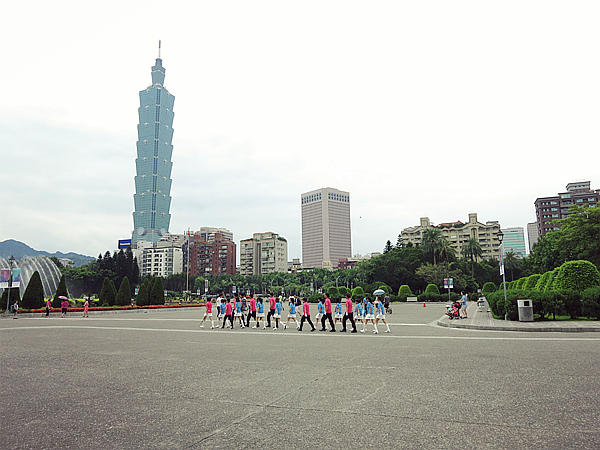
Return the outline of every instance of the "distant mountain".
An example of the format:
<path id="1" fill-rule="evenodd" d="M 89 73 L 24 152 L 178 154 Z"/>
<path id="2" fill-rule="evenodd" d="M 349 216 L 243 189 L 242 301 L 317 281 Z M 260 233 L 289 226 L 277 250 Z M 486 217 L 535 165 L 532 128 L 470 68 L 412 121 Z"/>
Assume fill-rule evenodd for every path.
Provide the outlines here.
<path id="1" fill-rule="evenodd" d="M 57 252 L 52 254 L 44 251 L 38 251 L 21 242 L 11 239 L 0 242 L 0 257 L 8 258 L 12 255 L 15 259 L 19 260 L 26 256 L 34 257 L 37 256 L 45 256 L 49 257 L 54 256 L 58 258 L 67 258 L 73 260 L 76 267 L 84 265 L 95 259 L 94 257 L 79 254 L 71 252 L 66 254 L 61 252 Z"/>

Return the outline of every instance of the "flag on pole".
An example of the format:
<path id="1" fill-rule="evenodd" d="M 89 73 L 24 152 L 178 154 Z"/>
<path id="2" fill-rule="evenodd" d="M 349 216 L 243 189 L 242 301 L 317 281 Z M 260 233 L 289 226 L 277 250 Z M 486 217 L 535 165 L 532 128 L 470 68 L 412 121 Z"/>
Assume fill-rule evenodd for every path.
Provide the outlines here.
<path id="1" fill-rule="evenodd" d="M 504 270 L 504 264 L 502 254 L 502 250 L 500 245 L 499 249 L 499 253 L 500 271 L 500 275 L 504 275 L 505 271 Z"/>

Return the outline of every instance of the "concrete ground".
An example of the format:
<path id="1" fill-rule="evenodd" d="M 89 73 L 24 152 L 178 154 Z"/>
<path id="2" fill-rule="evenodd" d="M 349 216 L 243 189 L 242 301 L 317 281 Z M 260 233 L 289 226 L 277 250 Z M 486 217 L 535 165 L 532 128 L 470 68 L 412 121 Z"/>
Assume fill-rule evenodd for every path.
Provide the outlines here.
<path id="1" fill-rule="evenodd" d="M 369 325 L 367 334 L 331 333 L 289 330 L 214 330 L 198 328 L 203 309 L 189 309 L 62 318 L 25 318 L 0 320 L 1 368 L 0 449 L 305 449 L 373 448 L 440 449 L 600 449 L 600 334 L 592 333 L 501 332 L 448 328 L 435 325 L 443 313 L 443 304 L 395 304 L 389 317 L 392 333 L 373 335 Z"/>

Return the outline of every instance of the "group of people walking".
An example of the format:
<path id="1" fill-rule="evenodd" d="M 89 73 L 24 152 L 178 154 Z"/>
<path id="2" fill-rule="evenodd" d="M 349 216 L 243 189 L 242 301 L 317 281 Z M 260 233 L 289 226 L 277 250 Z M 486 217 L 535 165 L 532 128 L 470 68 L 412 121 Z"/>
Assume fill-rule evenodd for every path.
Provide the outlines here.
<path id="1" fill-rule="evenodd" d="M 219 295 L 215 305 L 208 299 L 206 303 L 206 311 L 200 326 L 202 328 L 208 319 L 211 323 L 211 328 L 234 328 L 234 323 L 238 323 L 241 328 L 250 327 L 251 320 L 255 329 L 264 329 L 271 328 L 276 331 L 281 326 L 284 330 L 288 328 L 291 321 L 295 324 L 298 331 L 302 331 L 303 327 L 306 322 L 311 326 L 311 331 L 317 330 L 311 319 L 310 306 L 306 297 L 302 300 L 293 296 L 289 297 L 287 320 L 283 322 L 282 315 L 284 297 L 275 298 L 271 293 L 268 303 L 269 308 L 265 319 L 265 305 L 260 297 L 256 300 L 250 296 L 238 296 L 228 300 Z M 340 332 L 346 332 L 348 321 L 351 325 L 351 333 L 357 333 L 357 322 L 362 323 L 362 328 L 359 332 L 365 333 L 369 320 L 373 326 L 373 333 L 379 334 L 378 325 L 381 320 L 386 326 L 386 333 L 391 332 L 385 317 L 385 305 L 378 296 L 373 303 L 368 296 L 354 304 L 349 293 L 343 303 L 339 298 L 334 306 L 326 293 L 323 298 L 319 297 L 315 320 L 321 327 L 319 331 L 336 332 L 336 324 L 342 327 Z M 216 309 L 216 326 L 215 323 L 215 313 L 212 309 Z M 299 322 L 297 317 L 299 313 L 301 317 Z"/>

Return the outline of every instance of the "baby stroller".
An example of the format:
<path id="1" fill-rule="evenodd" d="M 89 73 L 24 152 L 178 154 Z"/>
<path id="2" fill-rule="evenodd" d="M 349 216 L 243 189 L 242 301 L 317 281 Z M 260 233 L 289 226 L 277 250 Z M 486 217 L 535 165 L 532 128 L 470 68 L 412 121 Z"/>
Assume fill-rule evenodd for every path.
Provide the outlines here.
<path id="1" fill-rule="evenodd" d="M 460 312 L 460 304 L 457 302 L 455 302 L 451 305 L 446 305 L 447 310 L 445 314 L 449 317 L 450 320 L 455 319 L 461 319 Z"/>

